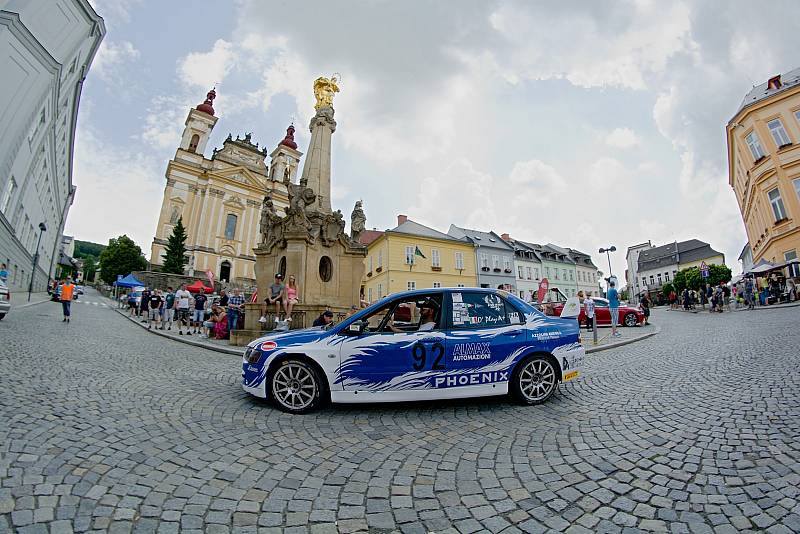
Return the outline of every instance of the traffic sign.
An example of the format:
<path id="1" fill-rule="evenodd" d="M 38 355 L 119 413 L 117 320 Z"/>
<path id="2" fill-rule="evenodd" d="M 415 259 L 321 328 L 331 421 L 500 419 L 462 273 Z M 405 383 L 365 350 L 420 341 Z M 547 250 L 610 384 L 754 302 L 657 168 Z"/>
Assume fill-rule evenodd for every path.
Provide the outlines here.
<path id="1" fill-rule="evenodd" d="M 700 266 L 700 270 L 703 271 L 708 271 L 709 268 L 705 262 L 706 261 L 702 261 Z"/>

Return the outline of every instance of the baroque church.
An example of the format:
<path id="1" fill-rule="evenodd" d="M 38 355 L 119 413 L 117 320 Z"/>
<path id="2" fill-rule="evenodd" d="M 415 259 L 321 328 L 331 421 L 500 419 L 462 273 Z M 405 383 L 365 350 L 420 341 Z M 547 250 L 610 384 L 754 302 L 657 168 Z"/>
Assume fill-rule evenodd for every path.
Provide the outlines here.
<path id="1" fill-rule="evenodd" d="M 209 159 L 204 155 L 209 138 L 218 119 L 212 106 L 216 93 L 212 88 L 204 102 L 189 112 L 179 147 L 166 169 L 166 184 L 157 227 L 151 249 L 151 265 L 154 270 L 162 265 L 168 239 L 180 217 L 187 232 L 186 248 L 189 256 L 186 271 L 189 276 L 202 276 L 209 269 L 218 280 L 241 286 L 253 286 L 255 282 L 255 258 L 253 250 L 261 240 L 259 225 L 261 209 L 265 196 L 270 196 L 276 209 L 283 213 L 289 202 L 286 181 L 294 182 L 301 155 L 294 140 L 294 126 L 289 126 L 285 137 L 272 152 L 252 142 L 250 133 L 241 138 L 229 134 L 220 149 L 214 148 Z M 271 164 L 265 164 L 268 156 Z"/>

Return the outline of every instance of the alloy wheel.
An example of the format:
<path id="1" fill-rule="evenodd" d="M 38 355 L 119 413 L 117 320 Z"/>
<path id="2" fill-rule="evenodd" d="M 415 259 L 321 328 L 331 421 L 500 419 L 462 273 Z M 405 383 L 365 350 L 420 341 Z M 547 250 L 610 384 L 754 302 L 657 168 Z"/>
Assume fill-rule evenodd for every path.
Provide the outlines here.
<path id="1" fill-rule="evenodd" d="M 556 384 L 556 374 L 552 364 L 548 361 L 543 359 L 533 359 L 524 366 L 519 375 L 519 387 L 522 394 L 531 402 L 535 402 L 540 401 L 548 397 Z"/>
<path id="2" fill-rule="evenodd" d="M 318 396 L 318 386 L 316 377 L 313 372 L 306 366 L 296 362 L 290 362 L 283 365 L 276 371 L 272 381 L 272 392 L 275 400 L 288 410 L 296 412 L 304 410 L 310 406 Z"/>

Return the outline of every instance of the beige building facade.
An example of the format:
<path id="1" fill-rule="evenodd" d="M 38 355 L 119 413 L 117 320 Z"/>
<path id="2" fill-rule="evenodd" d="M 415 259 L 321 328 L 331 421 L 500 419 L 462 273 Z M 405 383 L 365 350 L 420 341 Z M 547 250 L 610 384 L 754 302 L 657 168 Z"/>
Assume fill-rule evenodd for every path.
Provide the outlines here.
<path id="1" fill-rule="evenodd" d="M 764 260 L 777 264 L 796 258 L 800 250 L 800 67 L 785 74 L 776 76 L 754 88 L 747 94 L 738 111 L 726 126 L 728 148 L 729 182 L 735 193 L 745 225 L 754 264 Z"/>
<path id="2" fill-rule="evenodd" d="M 190 110 L 176 156 L 167 164 L 165 189 L 158 222 L 151 249 L 151 264 L 155 270 L 162 264 L 167 241 L 180 217 L 187 232 L 186 248 L 189 255 L 185 274 L 202 277 L 210 269 L 218 280 L 250 288 L 255 284 L 255 256 L 252 249 L 260 242 L 259 223 L 264 196 L 271 196 L 275 209 L 281 212 L 289 205 L 285 179 L 294 180 L 301 155 L 293 139 L 294 127 L 288 128 L 286 136 L 271 153 L 252 141 L 250 133 L 243 137 L 228 135 L 221 148 L 213 150 L 209 158 L 204 155 L 209 138 L 218 119 L 214 114 L 213 103 L 216 93 L 212 89 L 204 103 Z M 265 161 L 270 156 L 269 168 Z"/>

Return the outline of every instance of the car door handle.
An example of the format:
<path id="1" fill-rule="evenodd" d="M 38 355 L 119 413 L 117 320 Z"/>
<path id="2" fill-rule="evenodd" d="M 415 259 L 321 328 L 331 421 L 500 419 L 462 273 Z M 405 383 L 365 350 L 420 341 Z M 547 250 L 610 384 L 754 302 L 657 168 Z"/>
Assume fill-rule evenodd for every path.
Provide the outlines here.
<path id="1" fill-rule="evenodd" d="M 514 331 L 509 331 L 503 332 L 503 335 L 508 336 L 517 336 L 523 333 L 523 331 L 521 330 L 512 330 Z"/>

